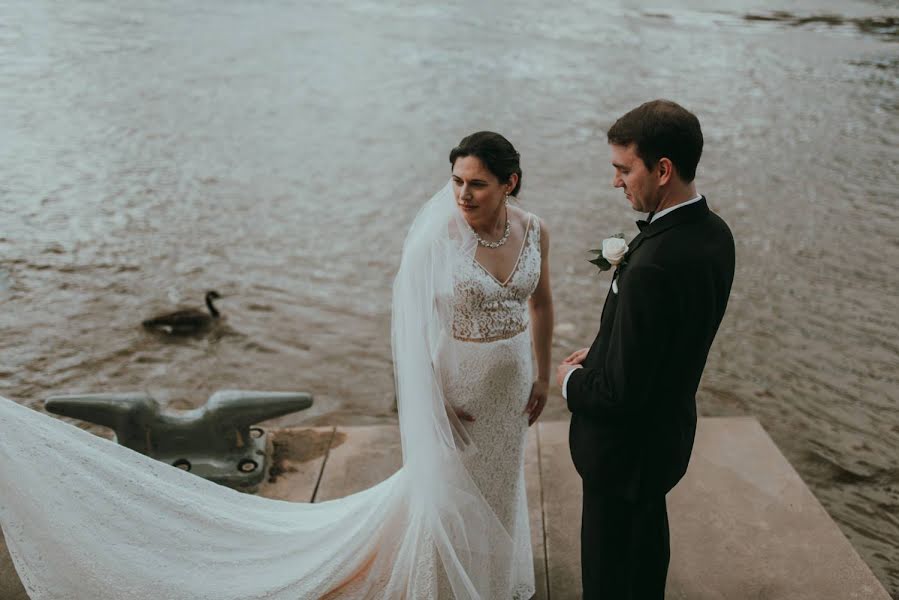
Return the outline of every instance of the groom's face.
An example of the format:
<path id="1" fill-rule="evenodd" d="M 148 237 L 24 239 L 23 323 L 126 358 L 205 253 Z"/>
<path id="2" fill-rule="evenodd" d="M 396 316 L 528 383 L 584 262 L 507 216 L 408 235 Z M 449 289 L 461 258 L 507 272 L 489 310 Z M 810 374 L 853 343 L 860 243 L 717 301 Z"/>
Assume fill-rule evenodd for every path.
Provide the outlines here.
<path id="1" fill-rule="evenodd" d="M 644 212 L 654 211 L 658 203 L 658 179 L 655 175 L 655 169 L 650 171 L 637 153 L 635 144 L 632 143 L 626 146 L 615 144 L 610 144 L 612 155 L 612 164 L 615 170 L 613 181 L 613 186 L 622 190 L 635 211 Z"/>

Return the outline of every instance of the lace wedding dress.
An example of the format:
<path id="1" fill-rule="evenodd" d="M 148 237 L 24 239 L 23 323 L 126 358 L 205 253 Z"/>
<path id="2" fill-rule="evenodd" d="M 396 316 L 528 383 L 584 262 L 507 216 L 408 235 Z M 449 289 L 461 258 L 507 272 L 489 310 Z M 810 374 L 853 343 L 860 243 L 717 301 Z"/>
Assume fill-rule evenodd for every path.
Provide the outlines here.
<path id="1" fill-rule="evenodd" d="M 540 269 L 539 221 L 531 216 L 518 262 L 509 280 L 500 284 L 475 261 L 476 244 L 457 212 L 449 184 L 419 212 L 405 241 L 402 264 L 394 284 L 392 337 L 404 467 L 380 484 L 352 496 L 316 504 L 290 503 L 239 493 L 159 462 L 58 420 L 0 397 L 0 524 L 19 576 L 32 600 L 237 600 L 364 599 L 497 600 L 529 598 L 535 589 L 523 471 L 527 417 L 523 414 L 533 378 L 527 300 L 536 287 Z M 457 406 L 475 417 L 476 422 L 461 424 L 452 409 Z"/>
<path id="2" fill-rule="evenodd" d="M 500 282 L 473 259 L 459 265 L 455 279 L 455 316 L 452 341 L 460 364 L 443 378 L 447 385 L 447 396 L 453 404 L 474 417 L 475 421 L 464 425 L 479 452 L 463 459 L 468 471 L 512 538 L 514 555 L 512 572 L 505 574 L 505 564 L 490 565 L 494 584 L 490 598 L 503 598 L 502 590 L 507 589 L 506 576 L 510 577 L 513 598 L 526 600 L 534 594 L 534 572 L 524 474 L 524 458 L 528 418 L 524 411 L 533 381 L 532 350 L 528 301 L 539 281 L 541 261 L 539 219 L 528 214 L 528 225 L 517 263 L 506 281 Z"/>

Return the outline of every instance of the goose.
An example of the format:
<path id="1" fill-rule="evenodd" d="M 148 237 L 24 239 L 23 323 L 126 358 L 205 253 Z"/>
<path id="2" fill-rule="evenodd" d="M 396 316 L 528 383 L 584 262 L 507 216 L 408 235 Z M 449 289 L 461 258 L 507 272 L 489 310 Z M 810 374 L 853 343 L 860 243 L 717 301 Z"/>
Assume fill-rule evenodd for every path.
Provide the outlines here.
<path id="1" fill-rule="evenodd" d="M 213 304 L 213 300 L 217 300 L 222 297 L 216 290 L 206 292 L 205 301 L 209 313 L 193 308 L 180 310 L 155 317 L 141 322 L 144 328 L 151 331 L 173 335 L 193 335 L 207 330 L 220 318 L 220 314 Z"/>

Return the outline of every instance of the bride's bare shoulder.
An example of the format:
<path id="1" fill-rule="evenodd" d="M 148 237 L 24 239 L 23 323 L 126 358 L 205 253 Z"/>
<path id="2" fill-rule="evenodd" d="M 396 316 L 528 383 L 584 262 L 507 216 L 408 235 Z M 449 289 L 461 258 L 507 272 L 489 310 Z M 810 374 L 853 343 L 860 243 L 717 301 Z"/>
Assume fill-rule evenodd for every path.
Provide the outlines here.
<path id="1" fill-rule="evenodd" d="M 540 220 L 537 216 L 529 212 L 518 206 L 508 203 L 509 215 L 515 225 L 525 229 L 528 225 L 529 219 Z"/>
<path id="2" fill-rule="evenodd" d="M 545 221 L 535 214 L 527 211 L 520 207 L 509 204 L 509 213 L 517 227 L 520 227 L 520 231 L 526 231 L 532 228 L 538 228 L 541 253 L 546 256 L 549 250 L 549 232 L 546 226 Z"/>
<path id="3" fill-rule="evenodd" d="M 542 232 L 546 228 L 544 220 L 537 215 L 529 212 L 518 206 L 509 204 L 509 209 L 510 216 L 515 224 L 520 226 L 524 229 L 528 228 L 529 220 L 532 220 L 531 227 L 538 224 Z"/>

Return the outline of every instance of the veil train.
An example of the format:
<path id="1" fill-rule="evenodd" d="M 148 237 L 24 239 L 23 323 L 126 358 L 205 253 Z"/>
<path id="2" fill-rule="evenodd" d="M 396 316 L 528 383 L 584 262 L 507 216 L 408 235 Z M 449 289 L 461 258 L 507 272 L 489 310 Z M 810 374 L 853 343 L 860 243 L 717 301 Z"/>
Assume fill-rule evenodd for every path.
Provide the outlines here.
<path id="1" fill-rule="evenodd" d="M 456 364 L 449 339 L 453 317 L 453 270 L 457 260 L 471 259 L 477 244 L 456 210 L 451 184 L 447 184 L 418 212 L 405 241 L 400 269 L 393 285 L 392 339 L 404 466 L 387 480 L 357 494 L 317 504 L 290 503 L 243 494 L 217 485 L 0 397 L 0 523 L 12 558 L 25 589 L 33 600 L 93 599 L 100 600 L 248 600 L 436 598 L 439 587 L 451 589 L 455 599 L 486 599 L 497 582 L 490 583 L 485 563 L 513 559 L 513 541 L 463 465 L 462 454 L 476 451 L 444 396 L 441 375 Z"/>

